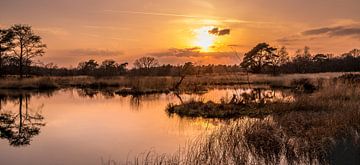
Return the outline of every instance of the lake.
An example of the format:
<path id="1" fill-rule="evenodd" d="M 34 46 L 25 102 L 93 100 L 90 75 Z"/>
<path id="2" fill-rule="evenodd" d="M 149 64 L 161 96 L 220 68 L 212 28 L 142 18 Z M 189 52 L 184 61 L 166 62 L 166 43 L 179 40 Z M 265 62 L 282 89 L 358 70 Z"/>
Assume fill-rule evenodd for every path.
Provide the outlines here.
<path id="1" fill-rule="evenodd" d="M 0 162 L 8 164 L 100 164 L 104 161 L 113 160 L 120 162 L 124 162 L 143 152 L 153 150 L 159 153 L 173 153 L 193 139 L 229 122 L 212 119 L 197 119 L 181 118 L 177 116 L 169 116 L 164 110 L 169 103 L 180 103 L 180 98 L 184 101 L 191 99 L 219 101 L 223 98 L 231 98 L 232 94 L 250 93 L 254 91 L 243 89 L 236 90 L 232 89 L 214 89 L 204 94 L 182 94 L 178 96 L 173 94 L 162 94 L 142 96 L 119 96 L 110 91 L 100 91 L 73 89 L 64 89 L 59 91 L 45 92 L 15 91 L 0 91 L 0 110 L 1 114 L 0 123 L 1 138 L 0 143 Z M 282 99 L 291 100 L 292 96 L 281 91 L 267 90 L 262 90 L 260 95 L 268 97 L 270 101 L 274 99 Z"/>

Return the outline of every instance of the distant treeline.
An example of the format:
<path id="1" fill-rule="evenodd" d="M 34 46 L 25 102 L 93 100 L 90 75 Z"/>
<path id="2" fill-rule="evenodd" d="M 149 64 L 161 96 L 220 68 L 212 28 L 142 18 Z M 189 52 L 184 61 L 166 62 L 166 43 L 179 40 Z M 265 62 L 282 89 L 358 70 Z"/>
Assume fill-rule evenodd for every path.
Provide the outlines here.
<path id="1" fill-rule="evenodd" d="M 308 73 L 331 72 L 349 72 L 360 71 L 360 49 L 354 49 L 349 52 L 336 56 L 332 54 L 311 54 L 309 46 L 302 49 L 297 50 L 291 59 L 285 47 L 280 48 L 280 49 L 272 47 L 266 43 L 260 43 L 251 50 L 245 54 L 242 63 L 239 65 L 247 71 L 254 73 L 265 73 L 269 74 L 292 73 Z"/>
<path id="2" fill-rule="evenodd" d="M 360 71 L 360 50 L 355 49 L 349 53 L 342 54 L 341 56 L 337 56 L 335 57 L 330 54 L 317 54 L 314 56 L 296 56 L 293 60 L 282 65 L 279 68 L 280 73 L 308 73 L 331 72 L 356 72 Z"/>
<path id="3" fill-rule="evenodd" d="M 113 60 L 106 60 L 99 63 L 95 60 L 91 60 L 80 62 L 76 68 L 59 68 L 55 63 L 42 64 L 33 60 L 34 58 L 45 54 L 46 45 L 42 43 L 41 37 L 35 34 L 29 25 L 14 25 L 8 29 L 0 29 L 0 76 L 13 75 L 18 75 L 22 77 L 26 75 L 53 76 L 77 76 L 81 75 L 98 76 L 118 76 L 122 75 L 133 76 L 176 76 L 193 75 L 218 74 L 245 72 L 270 74 L 293 73 L 307 73 L 330 72 L 351 72 L 360 71 L 360 49 L 355 49 L 341 55 L 323 54 L 311 54 L 309 46 L 299 50 L 291 58 L 285 47 L 279 48 L 275 48 L 266 43 L 260 43 L 244 55 L 243 61 L 237 65 L 194 65 L 191 61 L 181 65 L 159 64 L 158 60 L 153 57 L 143 57 L 138 59 L 133 63 L 134 67 L 130 69 L 127 68 L 128 62 L 119 63 Z"/>
<path id="4" fill-rule="evenodd" d="M 195 75 L 218 74 L 245 72 L 247 70 L 240 65 L 194 65 L 193 63 L 189 62 L 182 65 L 159 65 L 159 64 L 147 66 L 134 64 L 135 68 L 127 69 L 128 63 L 118 63 L 113 60 L 106 60 L 100 63 L 93 60 L 82 62 L 75 68 L 60 68 L 53 64 L 52 63 L 44 65 L 29 66 L 29 68 L 25 69 L 25 75 L 53 76 L 73 76 L 86 75 L 99 77 L 104 76 L 169 76 Z M 331 55 L 318 54 L 313 56 L 296 56 L 288 61 L 278 66 L 267 65 L 262 68 L 260 72 L 248 71 L 254 73 L 275 74 L 302 73 L 338 72 L 355 72 L 360 71 L 360 60 L 359 49 L 358 54 L 348 53 L 334 57 Z M 18 66 L 13 63 L 6 63 L 3 66 L 3 73 L 10 75 L 18 75 Z M 153 58 L 151 57 L 142 57 L 145 58 Z"/>
<path id="5" fill-rule="evenodd" d="M 127 63 L 119 64 L 112 60 L 106 60 L 99 64 L 93 60 L 88 60 L 90 61 L 82 62 L 77 68 L 60 68 L 53 64 L 49 64 L 42 66 L 32 66 L 27 70 L 26 75 L 49 76 L 78 76 L 85 75 L 98 77 L 107 76 L 180 76 L 184 74 L 189 75 L 200 75 L 211 74 L 218 73 L 216 74 L 232 73 L 241 72 L 244 70 L 238 65 L 207 65 L 195 66 L 191 63 L 187 63 L 186 65 L 192 64 L 185 72 L 184 69 L 184 65 L 169 65 L 171 64 L 155 66 L 150 68 L 137 68 L 127 69 Z M 18 75 L 17 66 L 15 65 L 5 65 L 3 68 L 5 73 L 8 75 Z"/>

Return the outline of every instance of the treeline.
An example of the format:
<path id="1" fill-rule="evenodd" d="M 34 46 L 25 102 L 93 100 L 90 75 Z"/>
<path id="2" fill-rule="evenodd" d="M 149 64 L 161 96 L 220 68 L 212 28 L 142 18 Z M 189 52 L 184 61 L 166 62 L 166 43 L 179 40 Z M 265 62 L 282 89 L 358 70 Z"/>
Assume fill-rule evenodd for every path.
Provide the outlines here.
<path id="1" fill-rule="evenodd" d="M 280 73 L 309 73 L 332 72 L 356 72 L 360 71 L 360 49 L 355 49 L 339 56 L 335 56 L 331 54 L 317 54 L 313 55 L 310 53 L 308 54 L 304 53 L 296 54 L 292 61 L 288 62 L 284 64 L 279 67 Z M 304 50 L 308 49 L 306 46 Z M 303 51 L 301 52 L 307 52 Z M 297 51 L 300 52 L 302 51 Z"/>
<path id="2" fill-rule="evenodd" d="M 278 74 L 283 73 L 308 73 L 331 72 L 351 72 L 360 71 L 360 49 L 354 49 L 347 53 L 340 55 L 336 56 L 332 54 L 317 54 L 313 55 L 310 51 L 310 47 L 305 47 L 304 49 L 300 49 L 296 51 L 292 58 L 290 58 L 289 54 L 285 47 L 280 48 L 280 49 L 273 47 L 266 43 L 260 43 L 247 53 L 245 53 L 244 58 L 240 66 L 249 72 L 254 73 Z"/>
<path id="3" fill-rule="evenodd" d="M 31 66 L 31 75 L 44 76 L 79 76 L 84 75 L 97 77 L 116 76 L 172 76 L 193 75 L 219 74 L 230 73 L 234 73 L 241 72 L 244 70 L 238 65 L 204 65 L 196 66 L 189 62 L 183 65 L 169 65 L 171 64 L 153 66 L 148 68 L 142 67 L 135 67 L 131 69 L 127 69 L 128 63 L 118 63 L 113 60 L 106 60 L 100 63 L 94 60 L 90 60 L 88 61 L 82 62 L 75 68 L 60 68 L 52 63 L 46 65 L 40 66 Z M 10 75 L 16 75 L 16 69 L 14 73 L 6 72 Z M 12 69 L 8 69 L 9 71 L 14 70 Z"/>

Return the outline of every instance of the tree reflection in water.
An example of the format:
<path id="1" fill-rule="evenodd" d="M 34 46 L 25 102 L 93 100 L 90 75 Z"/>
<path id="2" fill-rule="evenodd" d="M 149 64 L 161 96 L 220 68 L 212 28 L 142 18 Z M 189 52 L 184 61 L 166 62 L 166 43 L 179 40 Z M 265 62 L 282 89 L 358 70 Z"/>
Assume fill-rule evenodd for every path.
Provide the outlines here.
<path id="1" fill-rule="evenodd" d="M 30 145 L 31 139 L 35 136 L 39 134 L 41 127 L 45 126 L 44 121 L 43 123 L 44 117 L 37 111 L 43 107 L 40 107 L 35 111 L 29 107 L 30 97 L 32 97 L 28 94 L 21 94 L 17 96 L 6 97 L 2 96 L 0 98 L 0 138 L 8 140 L 11 146 L 16 146 L 14 147 Z M 6 110 L 3 108 L 3 104 L 9 101 L 19 105 L 18 111 L 17 109 L 15 113 L 13 110 Z"/>

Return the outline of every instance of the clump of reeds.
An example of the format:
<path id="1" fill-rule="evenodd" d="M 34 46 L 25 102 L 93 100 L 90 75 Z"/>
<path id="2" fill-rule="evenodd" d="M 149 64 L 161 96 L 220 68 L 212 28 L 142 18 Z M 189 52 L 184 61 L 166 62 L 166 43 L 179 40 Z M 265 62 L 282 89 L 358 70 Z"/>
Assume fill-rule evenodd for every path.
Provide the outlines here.
<path id="1" fill-rule="evenodd" d="M 291 87 L 297 91 L 311 93 L 318 89 L 318 88 L 313 82 L 312 83 L 310 79 L 304 78 L 300 78 L 302 79 L 296 79 L 291 82 Z"/>
<path id="2" fill-rule="evenodd" d="M 356 83 L 360 83 L 360 74 L 356 74 L 348 73 L 350 74 L 345 74 L 343 75 L 338 77 L 337 79 L 342 81 L 345 82 Z"/>
<path id="3" fill-rule="evenodd" d="M 241 116 L 256 116 L 261 117 L 269 114 L 269 111 L 257 109 L 260 104 L 256 103 L 246 104 L 242 102 L 223 102 L 217 103 L 210 101 L 205 102 L 200 100 L 199 101 L 191 100 L 178 105 L 174 104 L 168 104 L 166 111 L 170 117 L 175 114 L 181 117 L 189 117 L 216 118 L 226 119 L 233 118 L 237 118 Z"/>
<path id="4" fill-rule="evenodd" d="M 41 78 L 22 79 L 6 79 L 1 81 L 0 84 L 0 88 L 5 89 L 31 89 L 44 90 L 55 89 L 59 87 L 57 83 L 52 79 L 48 77 L 39 77 Z"/>

